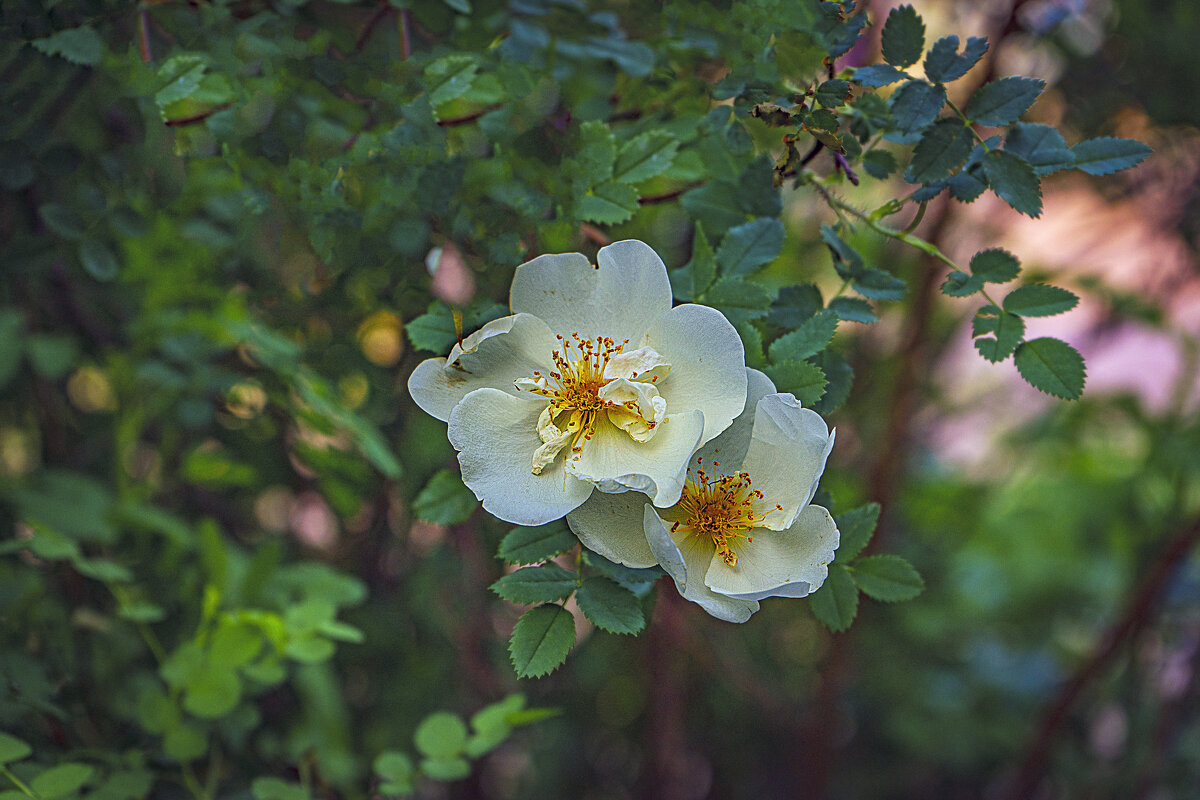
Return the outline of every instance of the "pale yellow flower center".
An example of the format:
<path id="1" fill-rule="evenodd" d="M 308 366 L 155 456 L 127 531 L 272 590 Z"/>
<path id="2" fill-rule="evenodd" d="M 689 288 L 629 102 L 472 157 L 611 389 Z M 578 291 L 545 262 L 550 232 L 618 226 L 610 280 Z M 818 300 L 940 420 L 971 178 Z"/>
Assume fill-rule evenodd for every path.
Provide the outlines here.
<path id="1" fill-rule="evenodd" d="M 731 545 L 739 539 L 754 542 L 750 532 L 755 528 L 760 527 L 767 516 L 783 508 L 779 505 L 764 513 L 756 514 L 753 510 L 754 501 L 764 499 L 761 491 L 753 489 L 751 476 L 743 471 L 726 475 L 709 477 L 703 470 L 690 471 L 679 502 L 663 516 L 675 520 L 670 531 L 688 533 L 713 542 L 717 552 L 728 566 L 735 567 L 739 558 Z M 715 468 L 719 462 L 713 462 Z"/>
<path id="2" fill-rule="evenodd" d="M 665 422 L 665 404 L 654 385 L 669 372 L 669 366 L 652 350 L 646 347 L 627 353 L 623 351 L 629 339 L 618 342 L 605 336 L 590 341 L 573 332 L 570 337 L 556 336 L 562 346 L 551 353 L 554 369 L 545 374 L 535 370 L 530 378 L 517 379 L 517 388 L 546 398 L 549 402 L 538 419 L 538 434 L 543 443 L 533 455 L 532 472 L 539 475 L 569 443 L 572 458 L 579 458 L 587 441 L 591 439 L 602 416 L 640 442 L 648 441 L 660 423 Z"/>

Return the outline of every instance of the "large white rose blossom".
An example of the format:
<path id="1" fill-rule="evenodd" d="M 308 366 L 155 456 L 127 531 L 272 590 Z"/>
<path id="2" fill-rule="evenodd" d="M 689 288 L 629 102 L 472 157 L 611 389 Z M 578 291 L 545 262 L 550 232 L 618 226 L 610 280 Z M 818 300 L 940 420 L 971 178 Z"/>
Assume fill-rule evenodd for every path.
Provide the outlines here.
<path id="1" fill-rule="evenodd" d="M 517 267 L 510 293 L 511 316 L 494 320 L 453 347 L 447 358 L 431 358 L 418 365 L 408 381 L 409 392 L 423 410 L 448 424 L 449 439 L 458 452 L 463 480 L 495 517 L 517 524 L 537 525 L 560 518 L 586 501 L 596 487 L 602 492 L 640 491 L 655 505 L 669 507 L 681 497 L 691 453 L 720 434 L 743 409 L 746 395 L 744 352 L 739 335 L 719 311 L 693 303 L 674 307 L 665 264 L 647 244 L 629 239 L 600 249 L 594 266 L 580 253 L 543 255 Z"/>
<path id="2" fill-rule="evenodd" d="M 805 597 L 823 584 L 841 537 L 827 509 L 810 504 L 835 438 L 817 412 L 803 408 L 793 395 L 776 393 L 772 381 L 760 372 L 749 368 L 745 409 L 729 428 L 693 456 L 680 500 L 667 509 L 656 508 L 641 494 L 597 495 L 567 516 L 568 524 L 586 546 L 608 558 L 635 568 L 659 564 L 674 580 L 681 596 L 698 604 L 715 617 L 732 622 L 745 622 L 759 607 L 759 600 L 772 596 Z"/>

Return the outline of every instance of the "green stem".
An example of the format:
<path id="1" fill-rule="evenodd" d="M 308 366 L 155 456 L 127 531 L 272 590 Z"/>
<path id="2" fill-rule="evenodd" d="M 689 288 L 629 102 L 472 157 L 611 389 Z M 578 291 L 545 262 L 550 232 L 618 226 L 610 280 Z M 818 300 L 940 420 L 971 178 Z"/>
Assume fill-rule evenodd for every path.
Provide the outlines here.
<path id="1" fill-rule="evenodd" d="M 186 786 L 196 800 L 210 800 L 210 799 L 199 782 L 195 775 L 190 762 L 186 762 L 181 765 L 181 770 L 184 780 Z"/>
<path id="2" fill-rule="evenodd" d="M 22 781 L 18 778 L 6 767 L 0 767 L 0 771 L 6 777 L 24 794 L 36 800 L 41 800 L 40 795 L 34 791 Z"/>
<path id="3" fill-rule="evenodd" d="M 902 231 L 907 234 L 915 230 L 923 219 L 927 206 L 927 201 L 922 201 L 919 206 L 918 211 L 911 223 Z"/>
<path id="4" fill-rule="evenodd" d="M 904 231 L 882 224 L 863 211 L 843 201 L 819 183 L 811 182 L 830 207 L 844 220 L 843 212 L 857 217 L 878 233 L 905 243 L 941 261 L 957 270 L 957 265 L 934 244 Z"/>
<path id="5" fill-rule="evenodd" d="M 843 282 L 837 291 L 830 299 L 831 300 L 835 299 L 841 296 L 846 290 L 849 286 L 851 281 L 847 277 Z"/>
<path id="6" fill-rule="evenodd" d="M 986 152 L 990 152 L 990 148 L 982 137 L 975 129 L 970 119 L 958 107 L 954 102 L 947 98 L 946 102 L 950 107 L 959 117 L 963 122 L 965 126 Z"/>

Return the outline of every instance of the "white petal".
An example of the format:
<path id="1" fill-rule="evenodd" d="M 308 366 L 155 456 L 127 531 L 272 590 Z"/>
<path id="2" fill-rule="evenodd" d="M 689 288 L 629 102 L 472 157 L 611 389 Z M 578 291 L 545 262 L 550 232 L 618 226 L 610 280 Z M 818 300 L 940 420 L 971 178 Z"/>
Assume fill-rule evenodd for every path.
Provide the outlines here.
<path id="1" fill-rule="evenodd" d="M 624 431 L 638 442 L 646 442 L 654 436 L 666 414 L 666 402 L 659 394 L 654 384 L 641 381 L 632 381 L 625 378 L 618 378 L 611 381 L 597 392 L 597 397 L 601 400 L 621 407 L 607 409 L 608 418 L 611 423 Z"/>
<path id="2" fill-rule="evenodd" d="M 450 441 L 458 452 L 463 481 L 483 503 L 484 508 L 498 518 L 519 525 L 536 526 L 561 518 L 584 502 L 593 490 L 592 485 L 565 473 L 561 458 L 551 462 L 538 476 L 531 473 L 534 452 L 542 445 L 537 426 L 544 404 L 517 397 L 493 388 L 482 388 L 469 393 L 450 413 L 448 431 Z"/>
<path id="3" fill-rule="evenodd" d="M 514 379 L 531 377 L 534 370 L 546 372 L 552 363 L 551 354 L 559 344 L 544 322 L 529 314 L 517 314 L 494 320 L 464 339 L 462 345 L 455 343 L 447 359 L 433 358 L 423 361 L 413 372 L 408 381 L 409 392 L 419 407 L 439 420 L 446 421 L 455 405 L 473 390 L 490 386 L 515 395 Z"/>
<path id="4" fill-rule="evenodd" d="M 742 467 L 753 479 L 753 488 L 762 492 L 762 499 L 756 499 L 752 506 L 755 513 L 768 513 L 779 503 L 783 510 L 769 513 L 763 524 L 774 531 L 789 528 L 798 514 L 812 499 L 835 438 L 820 415 L 810 409 L 806 409 L 790 394 L 773 394 L 761 399 L 756 406 L 752 437 Z"/>
<path id="5" fill-rule="evenodd" d="M 705 582 L 710 589 L 721 594 L 746 600 L 760 600 L 768 596 L 804 597 L 819 588 L 828 574 L 828 565 L 833 559 L 841 537 L 827 509 L 809 504 L 797 517 L 791 528 L 781 531 L 754 529 L 754 542 L 738 540 L 734 547 L 739 559 L 736 567 L 731 567 L 715 554 L 708 567 Z"/>
<path id="6" fill-rule="evenodd" d="M 578 253 L 543 255 L 519 266 L 515 273 L 510 295 L 512 312 L 527 312 L 544 319 L 554 331 L 566 335 L 577 331 L 585 340 L 605 335 L 619 341 L 625 338 L 639 340 L 649 324 L 671 308 L 672 296 L 665 265 L 649 246 L 639 241 L 629 240 L 612 244 L 599 250 L 596 267 L 591 266 L 583 255 Z"/>
<path id="7" fill-rule="evenodd" d="M 643 443 L 635 441 L 626 433 L 613 425 L 604 417 L 598 418 L 592 437 L 583 443 L 582 452 L 568 460 L 566 468 L 569 473 L 598 484 L 601 491 L 614 491 L 614 485 L 643 492 L 659 507 L 669 507 L 679 500 L 685 480 L 688 463 L 704 426 L 703 416 L 697 411 L 668 415 L 657 428 L 653 438 Z"/>
<path id="8" fill-rule="evenodd" d="M 670 413 L 697 409 L 703 412 L 706 424 L 700 444 L 707 443 L 725 429 L 744 410 L 747 388 L 744 348 L 738 333 L 718 310 L 694 304 L 686 304 L 674 308 L 653 322 L 646 334 L 644 343 L 655 349 L 672 368 L 670 377 L 657 384 Z"/>
<path id="9" fill-rule="evenodd" d="M 568 525 L 586 547 L 610 560 L 634 568 L 647 568 L 658 563 L 647 543 L 643 528 L 643 508 L 650 502 L 646 496 L 638 492 L 628 491 L 619 494 L 593 493 L 586 502 L 567 516 Z"/>
<path id="10" fill-rule="evenodd" d="M 760 607 L 757 601 L 727 597 L 712 591 L 704 584 L 705 572 L 715 553 L 713 545 L 694 536 L 685 534 L 674 537 L 652 507 L 646 505 L 643 520 L 646 540 L 661 566 L 674 580 L 681 596 L 699 605 L 716 618 L 735 623 L 745 622 Z"/>
<path id="11" fill-rule="evenodd" d="M 611 358 L 604 368 L 603 377 L 607 380 L 618 378 L 635 379 L 652 382 L 660 381 L 669 376 L 671 368 L 659 353 L 648 347 L 644 346 L 628 352 L 623 352 Z"/>
<path id="12" fill-rule="evenodd" d="M 740 470 L 752 437 L 754 414 L 758 401 L 767 395 L 775 393 L 776 388 L 771 380 L 764 373 L 752 368 L 747 368 L 747 391 L 745 407 L 728 428 L 698 451 L 692 461 L 694 465 L 697 458 L 703 459 L 705 472 L 721 475 L 736 473 Z M 715 469 L 711 467 L 714 462 L 718 465 Z"/>

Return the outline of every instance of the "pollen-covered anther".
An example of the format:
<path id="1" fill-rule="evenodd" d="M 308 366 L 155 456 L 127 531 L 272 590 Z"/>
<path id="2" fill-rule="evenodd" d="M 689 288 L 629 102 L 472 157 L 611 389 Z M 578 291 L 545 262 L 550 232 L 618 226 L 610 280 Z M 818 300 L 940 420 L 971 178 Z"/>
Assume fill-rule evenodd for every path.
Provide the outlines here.
<path id="1" fill-rule="evenodd" d="M 728 566 L 735 567 L 739 561 L 733 546 L 738 539 L 753 540 L 749 533 L 753 528 L 760 527 L 767 516 L 783 508 L 778 504 L 770 511 L 758 514 L 752 510 L 755 500 L 763 500 L 763 492 L 751 488 L 752 478 L 745 472 L 710 477 L 703 469 L 690 470 L 679 504 L 685 519 L 673 523 L 671 532 L 683 531 L 707 538 L 715 545 L 717 553 Z M 703 460 L 698 458 L 696 463 L 702 466 Z"/>

